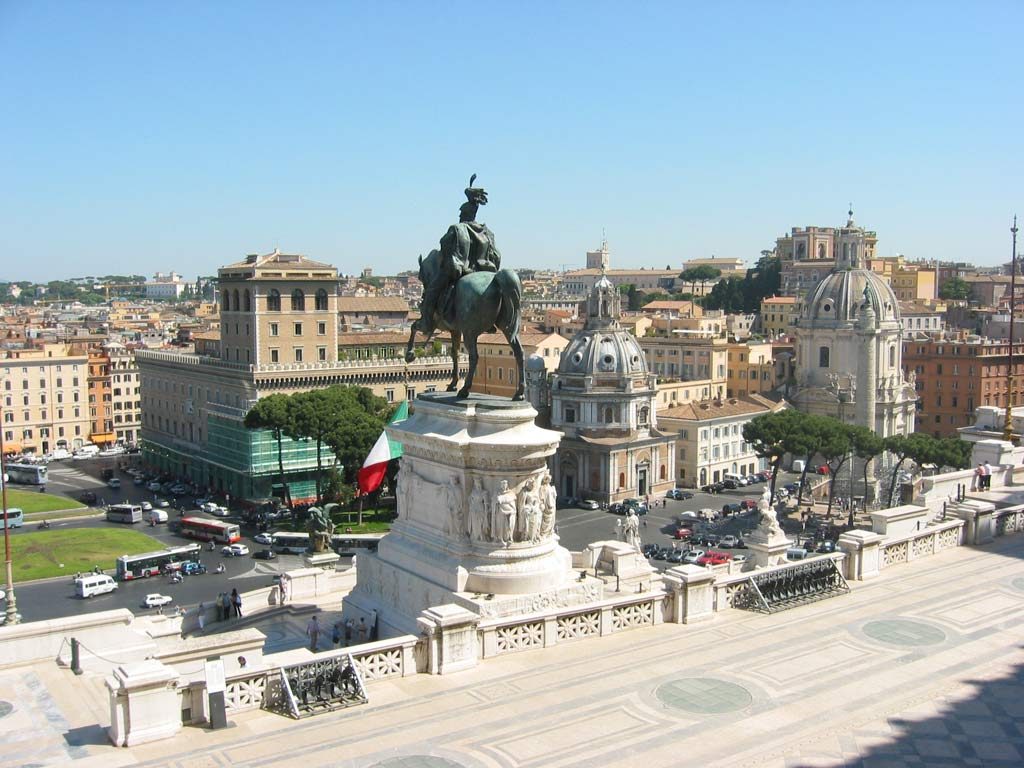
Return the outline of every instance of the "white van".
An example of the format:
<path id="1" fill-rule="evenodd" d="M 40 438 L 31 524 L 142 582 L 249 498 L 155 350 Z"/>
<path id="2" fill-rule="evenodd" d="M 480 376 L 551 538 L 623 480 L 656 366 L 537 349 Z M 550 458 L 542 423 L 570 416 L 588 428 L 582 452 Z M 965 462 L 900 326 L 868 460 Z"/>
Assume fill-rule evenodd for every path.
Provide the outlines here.
<path id="1" fill-rule="evenodd" d="M 150 524 L 155 524 L 168 523 L 168 513 L 161 509 L 153 509 L 148 512 Z"/>
<path id="2" fill-rule="evenodd" d="M 103 574 L 89 574 L 75 580 L 76 594 L 80 597 L 87 598 L 97 594 L 104 594 L 112 592 L 118 588 L 118 584 L 111 576 Z"/>
<path id="3" fill-rule="evenodd" d="M 74 452 L 73 458 L 83 459 L 97 456 L 100 452 L 100 448 L 94 444 L 88 443 L 83 445 Z"/>
<path id="4" fill-rule="evenodd" d="M 746 477 L 736 474 L 731 473 L 727 473 L 723 475 L 723 481 L 731 481 L 735 482 L 738 486 L 742 487 L 747 485 Z"/>

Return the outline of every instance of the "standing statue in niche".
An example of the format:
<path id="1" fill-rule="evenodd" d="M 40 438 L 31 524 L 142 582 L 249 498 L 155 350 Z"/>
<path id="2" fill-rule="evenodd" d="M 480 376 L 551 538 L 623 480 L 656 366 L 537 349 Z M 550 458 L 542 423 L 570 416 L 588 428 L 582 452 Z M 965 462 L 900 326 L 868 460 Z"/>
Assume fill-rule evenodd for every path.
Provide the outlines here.
<path id="1" fill-rule="evenodd" d="M 502 480 L 499 485 L 499 489 L 494 501 L 493 518 L 493 530 L 495 537 L 506 547 L 512 544 L 517 520 L 517 502 L 515 494 L 509 488 L 507 480 Z"/>
<path id="2" fill-rule="evenodd" d="M 522 541 L 535 542 L 539 537 L 542 514 L 540 498 L 535 490 L 535 478 L 529 478 L 526 482 L 520 497 L 519 513 L 522 520 Z"/>
<path id="3" fill-rule="evenodd" d="M 540 529 L 540 539 L 547 539 L 553 532 L 556 516 L 557 496 L 557 492 L 552 482 L 550 471 L 546 469 L 543 476 L 540 492 L 540 498 L 542 510 L 542 515 Z"/>
<path id="4" fill-rule="evenodd" d="M 476 177 L 474 173 L 465 192 L 468 201 L 460 207 L 459 223 L 452 225 L 441 239 L 440 248 L 419 259 L 419 278 L 424 287 L 420 319 L 412 325 L 405 356 L 410 364 L 415 358 L 413 347 L 417 331 L 429 338 L 437 330 L 450 332 L 453 369 L 447 391 L 458 391 L 458 397 L 463 399 L 469 396 L 478 363 L 477 339 L 482 334 L 500 330 L 506 338 L 515 358 L 519 384 L 511 399 L 523 401 L 525 394 L 524 354 L 519 338 L 522 286 L 516 271 L 500 268 L 501 257 L 496 247 L 493 233 L 482 223 L 476 221 L 477 209 L 488 202 L 487 191 L 473 186 Z M 469 366 L 463 387 L 459 389 L 459 355 L 463 342 L 469 355 Z"/>
<path id="5" fill-rule="evenodd" d="M 443 486 L 445 504 L 448 514 L 444 525 L 446 533 L 453 537 L 460 538 L 466 535 L 466 526 L 463 513 L 464 507 L 461 482 L 458 476 L 453 475 Z"/>
<path id="6" fill-rule="evenodd" d="M 631 508 L 628 512 L 623 525 L 623 529 L 624 541 L 631 546 L 639 553 L 642 547 L 640 538 L 639 527 L 639 518 L 634 510 Z"/>
<path id="7" fill-rule="evenodd" d="M 468 518 L 469 534 L 471 539 L 482 541 L 488 540 L 491 534 L 489 522 L 490 514 L 490 495 L 483 486 L 482 481 L 476 477 L 473 482 L 473 489 L 469 497 Z"/>

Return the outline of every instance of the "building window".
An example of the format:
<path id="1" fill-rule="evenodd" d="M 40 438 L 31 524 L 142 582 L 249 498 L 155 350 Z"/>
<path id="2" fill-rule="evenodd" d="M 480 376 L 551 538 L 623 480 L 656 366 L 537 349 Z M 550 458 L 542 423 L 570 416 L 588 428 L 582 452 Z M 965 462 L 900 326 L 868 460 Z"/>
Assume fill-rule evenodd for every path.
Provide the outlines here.
<path id="1" fill-rule="evenodd" d="M 318 322 L 317 327 L 317 333 L 321 336 L 326 335 L 326 322 Z"/>
<path id="2" fill-rule="evenodd" d="M 565 423 L 575 423 L 575 410 L 573 407 L 565 406 L 564 409 L 564 419 Z"/>
<path id="3" fill-rule="evenodd" d="M 385 389 L 385 398 L 387 402 L 392 403 L 394 402 L 394 389 Z"/>
<path id="4" fill-rule="evenodd" d="M 824 346 L 819 348 L 819 367 L 824 368 L 828 368 L 830 364 L 830 351 L 829 347 Z"/>
<path id="5" fill-rule="evenodd" d="M 229 292 L 226 288 L 222 291 L 221 310 L 224 311 L 228 311 L 230 307 L 229 306 Z"/>
<path id="6" fill-rule="evenodd" d="M 294 323 L 293 326 L 294 336 L 302 336 L 303 330 L 302 323 Z"/>
<path id="7" fill-rule="evenodd" d="M 619 473 L 619 479 L 618 486 L 620 489 L 625 488 L 626 484 L 625 479 L 625 473 Z"/>
<path id="8" fill-rule="evenodd" d="M 243 297 L 244 307 L 244 312 L 251 312 L 251 295 L 249 290 L 245 289 Z"/>
<path id="9" fill-rule="evenodd" d="M 233 292 L 232 301 L 232 310 L 237 312 L 240 309 L 239 304 L 239 292 L 236 288 Z"/>
<path id="10" fill-rule="evenodd" d="M 327 360 L 327 347 L 317 347 L 318 355 L 318 360 L 322 362 Z"/>
<path id="11" fill-rule="evenodd" d="M 642 425 L 647 425 L 649 421 L 649 408 L 645 406 L 640 409 L 639 414 L 639 423 Z M 664 479 L 664 476 L 661 478 Z"/>
<path id="12" fill-rule="evenodd" d="M 279 363 L 279 349 L 270 349 L 270 359 L 272 363 Z"/>
<path id="13" fill-rule="evenodd" d="M 416 396 L 416 391 L 414 387 L 408 387 L 406 393 L 406 399 L 411 401 L 415 400 Z"/>
<path id="14" fill-rule="evenodd" d="M 315 310 L 320 311 L 326 311 L 328 308 L 328 295 L 325 289 L 322 288 L 317 290 L 315 297 Z"/>
<path id="15" fill-rule="evenodd" d="M 281 301 L 280 292 L 276 289 L 271 289 L 267 295 L 267 311 L 281 311 Z"/>
<path id="16" fill-rule="evenodd" d="M 269 323 L 269 332 L 271 337 L 277 337 L 279 334 L 279 323 Z"/>
<path id="17" fill-rule="evenodd" d="M 294 362 L 303 362 L 303 349 L 300 347 L 296 347 L 294 350 Z"/>
<path id="18" fill-rule="evenodd" d="M 303 291 L 297 288 L 292 292 L 291 299 L 291 307 L 292 311 L 304 311 L 305 307 L 305 299 Z"/>

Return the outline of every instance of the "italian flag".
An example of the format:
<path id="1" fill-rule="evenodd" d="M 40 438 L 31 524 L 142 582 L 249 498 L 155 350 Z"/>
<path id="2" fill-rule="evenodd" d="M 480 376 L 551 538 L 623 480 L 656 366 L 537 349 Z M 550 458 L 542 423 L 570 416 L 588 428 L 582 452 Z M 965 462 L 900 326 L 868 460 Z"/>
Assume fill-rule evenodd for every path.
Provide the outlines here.
<path id="1" fill-rule="evenodd" d="M 386 431 L 382 432 L 368 455 L 357 475 L 360 492 L 364 494 L 374 492 L 383 482 L 389 460 L 403 456 L 403 448 L 401 444 L 388 438 Z M 389 423 L 393 424 L 406 420 L 408 416 L 408 400 L 401 403 Z"/>

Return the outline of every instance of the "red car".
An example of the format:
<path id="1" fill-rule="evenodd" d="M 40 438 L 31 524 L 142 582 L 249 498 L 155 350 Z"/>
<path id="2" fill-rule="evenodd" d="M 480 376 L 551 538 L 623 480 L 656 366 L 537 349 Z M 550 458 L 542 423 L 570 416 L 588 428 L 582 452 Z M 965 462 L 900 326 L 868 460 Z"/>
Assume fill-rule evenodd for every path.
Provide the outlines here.
<path id="1" fill-rule="evenodd" d="M 740 507 L 744 510 L 751 510 L 756 509 L 758 503 L 754 500 L 749 499 L 745 499 L 740 502 Z"/>
<path id="2" fill-rule="evenodd" d="M 677 528 L 673 535 L 675 539 L 689 539 L 692 535 L 692 529 L 684 527 L 679 527 L 681 528 Z"/>
<path id="3" fill-rule="evenodd" d="M 732 559 L 732 555 L 724 552 L 712 550 L 707 552 L 704 556 L 698 559 L 697 563 L 700 565 L 721 565 L 727 563 Z"/>
<path id="4" fill-rule="evenodd" d="M 830 472 L 829 466 L 827 465 L 822 465 L 817 468 L 816 472 L 820 475 L 828 475 Z"/>

